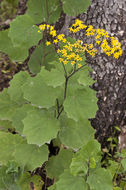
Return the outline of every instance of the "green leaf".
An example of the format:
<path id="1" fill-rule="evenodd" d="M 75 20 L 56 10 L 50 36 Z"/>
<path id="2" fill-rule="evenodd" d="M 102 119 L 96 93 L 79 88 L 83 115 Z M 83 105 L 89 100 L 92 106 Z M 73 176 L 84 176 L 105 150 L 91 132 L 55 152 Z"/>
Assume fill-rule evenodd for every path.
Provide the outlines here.
<path id="1" fill-rule="evenodd" d="M 49 186 L 48 190 L 56 190 L 56 187 L 55 182 L 53 185 Z"/>
<path id="2" fill-rule="evenodd" d="M 26 102 L 23 98 L 23 93 L 21 87 L 26 81 L 29 75 L 29 74 L 23 71 L 20 72 L 14 75 L 13 79 L 10 81 L 10 87 L 8 89 L 8 93 L 10 96 L 11 100 L 15 101 L 16 102 Z"/>
<path id="3" fill-rule="evenodd" d="M 114 177 L 115 174 L 118 170 L 119 172 L 119 167 L 120 163 L 117 162 L 112 160 L 109 160 L 109 166 L 106 168 L 112 173 L 110 174 Z"/>
<path id="4" fill-rule="evenodd" d="M 109 190 L 113 190 L 112 176 L 111 175 L 109 171 L 103 168 L 100 168 L 90 171 L 90 174 L 87 179 L 87 183 L 88 183 L 91 189 L 97 189 L 101 190 L 99 189 Z"/>
<path id="5" fill-rule="evenodd" d="M 113 187 L 113 190 L 124 190 L 122 188 L 118 187 Z"/>
<path id="6" fill-rule="evenodd" d="M 84 66 L 83 72 L 80 72 L 80 75 L 77 81 L 79 82 L 79 84 L 86 86 L 92 85 L 95 81 L 93 80 L 92 79 L 89 74 L 90 71 L 91 73 L 92 69 L 90 69 L 90 68 L 86 66 L 85 68 Z"/>
<path id="7" fill-rule="evenodd" d="M 119 127 L 117 126 L 113 127 L 118 131 L 120 132 L 121 131 Z"/>
<path id="8" fill-rule="evenodd" d="M 56 61 L 58 59 L 57 54 L 55 50 L 53 45 L 51 45 L 47 47 L 45 44 L 41 43 L 41 45 L 37 46 L 35 50 L 32 54 L 28 63 L 29 68 L 32 73 L 36 74 L 40 72 L 41 68 L 41 66 L 45 66 L 45 68 L 50 70 L 51 66 L 52 67 L 54 66 L 50 65 L 50 61 L 51 62 L 55 60 Z"/>
<path id="9" fill-rule="evenodd" d="M 58 180 L 59 176 L 63 173 L 65 169 L 68 169 L 71 162 L 72 161 L 73 153 L 71 150 L 63 149 L 62 149 L 57 156 L 54 156 L 50 157 L 50 158 L 46 165 L 47 175 L 51 178 L 55 178 L 53 179 Z"/>
<path id="10" fill-rule="evenodd" d="M 91 157 L 89 162 L 90 164 L 90 168 L 95 168 L 96 167 L 96 163 L 94 157 Z"/>
<path id="11" fill-rule="evenodd" d="M 61 0 L 63 4 L 63 9 L 65 13 L 69 16 L 76 16 L 82 13 L 86 12 L 87 9 L 90 4 L 90 0 L 77 0 L 79 1 L 73 0 Z"/>
<path id="12" fill-rule="evenodd" d="M 39 74 L 35 77 L 29 77 L 26 83 L 24 84 L 23 89 L 24 94 L 24 98 L 31 102 L 33 105 L 43 108 L 49 108 L 55 105 L 56 98 L 57 98 L 60 92 L 60 90 L 57 86 L 57 88 L 50 87 L 52 86 L 47 86 L 45 82 L 43 81 L 43 77 Z"/>
<path id="13" fill-rule="evenodd" d="M 36 110 L 28 112 L 28 113 L 24 120 L 23 121 L 24 125 L 24 129 L 23 131 L 24 135 L 26 135 L 28 143 L 31 144 L 44 145 L 42 144 L 46 143 L 56 137 L 59 130 L 59 121 L 54 118 L 54 113 L 49 111 L 36 109 Z"/>
<path id="14" fill-rule="evenodd" d="M 55 88 L 58 86 L 62 86 L 65 82 L 65 78 L 62 72 L 61 72 L 56 69 L 51 69 L 51 71 L 46 70 L 43 66 L 40 73 L 40 74 L 44 82 L 49 86 L 51 86 Z"/>
<path id="15" fill-rule="evenodd" d="M 10 59 L 14 61 L 20 62 L 24 60 L 28 57 L 28 51 L 26 47 L 25 46 L 15 47 L 13 45 L 10 38 L 8 36 L 9 28 L 8 30 L 0 31 L 0 51 L 1 51 L 9 55 Z"/>
<path id="16" fill-rule="evenodd" d="M 17 182 L 17 183 L 20 188 L 20 190 L 31 190 L 32 188 L 33 186 L 34 188 L 34 190 L 41 190 L 44 183 L 41 179 L 41 177 L 36 175 L 35 175 L 31 177 L 30 173 L 24 173 L 22 177 L 21 175 L 21 177 Z"/>
<path id="17" fill-rule="evenodd" d="M 126 158 L 123 158 L 121 161 L 121 163 L 123 167 L 124 171 L 126 171 Z"/>
<path id="18" fill-rule="evenodd" d="M 0 168 L 0 190 L 7 190 L 9 186 L 10 187 L 14 182 L 14 175 L 15 174 L 11 173 L 10 174 L 6 172 L 8 168 L 6 167 L 8 166 L 3 166 L 1 167 Z"/>
<path id="19" fill-rule="evenodd" d="M 29 15 L 33 18 L 34 22 L 34 24 L 38 24 L 44 22 L 51 23 L 55 23 L 58 19 L 60 16 L 61 11 L 60 2 L 59 0 L 47 0 L 49 1 L 44 0 L 40 1 L 42 0 L 37 0 L 37 3 L 36 0 L 29 0 L 27 4 L 28 9 L 27 10 L 27 14 Z"/>
<path id="20" fill-rule="evenodd" d="M 23 130 L 24 126 L 22 120 L 26 117 L 27 113 L 28 112 L 35 109 L 35 107 L 29 104 L 23 104 L 25 105 L 21 105 L 23 106 L 21 107 L 16 108 L 13 115 L 11 119 L 12 121 L 12 123 L 18 133 L 23 134 Z"/>
<path id="21" fill-rule="evenodd" d="M 75 149 L 81 148 L 84 145 L 90 140 L 92 140 L 94 136 L 94 130 L 91 126 L 89 121 L 85 119 L 84 121 L 84 119 L 77 122 L 71 119 L 68 119 L 65 115 L 63 116 L 61 115 L 60 119 L 61 125 L 61 129 L 59 133 L 59 137 L 62 143 L 63 144 L 68 147 Z"/>
<path id="22" fill-rule="evenodd" d="M 86 88 L 82 90 L 80 89 L 79 91 L 79 89 L 72 94 L 67 96 L 66 100 L 64 102 L 64 109 L 67 114 L 68 117 L 76 121 L 78 121 L 84 118 L 85 119 L 91 118 L 95 117 L 95 116 L 97 109 L 97 101 L 96 94 L 93 90 L 88 87 L 84 87 Z"/>
<path id="23" fill-rule="evenodd" d="M 74 176 L 78 175 L 83 176 L 85 176 L 88 170 L 88 167 L 92 168 L 92 159 L 95 163 L 96 166 L 97 162 L 99 165 L 101 158 L 100 153 L 101 149 L 100 148 L 100 144 L 95 140 L 91 140 L 93 141 L 89 141 L 86 145 L 84 145 L 80 151 L 76 153 L 74 159 L 73 157 L 72 162 L 70 168 L 71 172 Z"/>
<path id="24" fill-rule="evenodd" d="M 8 162 L 9 161 L 14 160 L 21 166 L 25 166 L 25 167 L 29 172 L 29 170 L 33 170 L 37 167 L 40 167 L 48 158 L 48 147 L 45 145 L 41 147 L 39 147 L 35 145 L 30 145 L 26 143 L 26 139 L 25 141 L 21 136 L 17 135 L 12 135 L 14 134 L 8 133 L 0 132 L 0 148 L 1 152 L 0 157 L 0 164 L 7 164 Z"/>
<path id="25" fill-rule="evenodd" d="M 38 32 L 38 27 L 34 25 L 34 23 L 31 17 L 25 14 L 26 15 L 17 16 L 16 19 L 13 20 L 10 25 L 9 36 L 11 38 L 12 42 L 13 43 L 15 47 L 20 47 L 20 46 L 24 47 L 28 49 L 33 46 L 37 44 L 42 37 L 43 36 L 39 33 Z"/>
<path id="26" fill-rule="evenodd" d="M 12 173 L 18 173 L 19 171 L 19 165 L 14 161 L 8 161 L 7 167 L 8 167 L 6 171 L 6 173 L 9 173 L 7 174 Z"/>
<path id="27" fill-rule="evenodd" d="M 42 188 L 43 183 L 44 185 L 43 181 L 42 181 L 40 176 L 34 175 L 31 177 L 31 174 L 27 172 L 25 173 L 24 173 L 16 183 L 20 189 L 21 190 L 31 190 L 33 186 L 34 188 L 34 190 L 41 190 Z"/>
<path id="28" fill-rule="evenodd" d="M 11 122 L 12 116 L 16 108 L 20 106 L 20 103 L 18 106 L 14 101 L 10 100 L 9 94 L 8 96 L 7 91 L 7 89 L 3 89 L 5 90 L 1 92 L 3 93 L 0 93 L 0 119 L 3 120 L 10 120 Z"/>
<path id="29" fill-rule="evenodd" d="M 73 176 L 68 172 L 67 171 L 65 172 L 61 175 L 60 176 L 59 182 L 58 180 L 56 183 L 56 190 L 78 190 L 76 189 L 81 190 L 88 190 L 88 187 L 84 179 L 84 178 L 76 176 Z"/>
<path id="30" fill-rule="evenodd" d="M 4 131 L 7 132 L 9 128 L 10 129 L 14 129 L 14 126 L 13 126 L 11 121 L 5 120 L 0 120 L 0 131 Z"/>
<path id="31" fill-rule="evenodd" d="M 81 155 L 76 156 L 78 157 L 74 156 L 76 157 L 72 159 L 72 162 L 70 168 L 71 174 L 75 176 L 80 176 L 85 177 L 85 176 L 88 171 L 88 164 L 85 160 Z"/>
<path id="32" fill-rule="evenodd" d="M 41 167 L 44 162 L 48 160 L 48 149 L 47 145 L 42 145 L 44 146 L 39 147 L 35 145 L 23 144 L 19 144 L 21 145 L 18 145 L 14 154 L 15 160 L 21 165 L 26 167 L 24 168 L 28 171 L 33 171 L 35 168 L 40 167 Z"/>
<path id="33" fill-rule="evenodd" d="M 0 152 L 1 150 L 0 159 L 0 164 L 8 164 L 6 163 L 10 160 L 13 160 L 14 159 L 13 155 L 19 143 L 20 144 L 24 143 L 24 140 L 18 135 L 13 135 L 10 133 L 8 133 L 0 132 Z"/>
<path id="34" fill-rule="evenodd" d="M 15 176 L 15 173 L 9 172 L 9 173 L 7 172 L 8 168 L 8 166 L 2 166 L 2 168 L 0 168 L 0 190 L 8 190 L 6 189 L 11 190 L 31 190 L 31 187 L 34 187 L 35 189 L 36 190 L 41 190 L 42 186 L 44 183 L 41 179 L 41 177 L 36 175 L 31 176 L 31 174 L 27 172 L 22 174 L 23 175 L 17 176 Z"/>

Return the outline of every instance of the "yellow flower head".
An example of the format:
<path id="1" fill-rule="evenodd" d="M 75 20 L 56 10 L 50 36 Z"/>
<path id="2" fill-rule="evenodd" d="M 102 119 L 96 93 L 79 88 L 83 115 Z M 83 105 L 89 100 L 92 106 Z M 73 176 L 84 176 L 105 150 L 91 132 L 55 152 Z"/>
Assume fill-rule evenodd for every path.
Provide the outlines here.
<path id="1" fill-rule="evenodd" d="M 63 62 L 63 58 L 59 58 L 59 61 L 62 62 Z"/>
<path id="2" fill-rule="evenodd" d="M 45 30 L 46 24 L 41 24 L 40 26 L 39 24 L 39 29 L 43 31 Z"/>
<path id="3" fill-rule="evenodd" d="M 50 32 L 50 36 L 51 34 L 54 38 L 57 34 L 56 33 L 56 30 L 51 30 Z"/>
<path id="4" fill-rule="evenodd" d="M 78 68 L 82 67 L 82 64 L 78 64 Z"/>
<path id="5" fill-rule="evenodd" d="M 63 63 L 66 64 L 69 62 L 66 60 L 64 60 Z"/>
<path id="6" fill-rule="evenodd" d="M 57 36 L 57 39 L 60 41 L 64 39 L 62 38 L 66 35 L 63 34 L 61 34 Z"/>
<path id="7" fill-rule="evenodd" d="M 48 46 L 52 43 L 48 41 L 46 43 L 47 47 Z"/>
<path id="8" fill-rule="evenodd" d="M 62 51 L 59 49 L 58 48 L 57 53 L 60 53 Z"/>
<path id="9" fill-rule="evenodd" d="M 52 41 L 54 42 L 52 43 L 57 44 L 58 42 L 58 40 L 56 39 Z"/>

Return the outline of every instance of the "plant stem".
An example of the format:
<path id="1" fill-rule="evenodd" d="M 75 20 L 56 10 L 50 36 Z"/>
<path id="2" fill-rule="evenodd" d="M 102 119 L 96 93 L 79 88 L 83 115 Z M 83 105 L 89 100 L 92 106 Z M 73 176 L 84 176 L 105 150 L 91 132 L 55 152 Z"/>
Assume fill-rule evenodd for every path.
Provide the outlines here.
<path id="1" fill-rule="evenodd" d="M 64 108 L 63 106 L 57 117 L 57 119 L 58 119 L 64 109 Z"/>
<path id="2" fill-rule="evenodd" d="M 82 70 L 80 69 L 87 65 L 87 64 L 84 65 L 80 68 L 76 69 L 76 65 L 75 64 L 73 72 L 69 75 L 67 75 L 67 72 L 64 64 L 62 61 L 63 69 L 64 67 L 65 77 L 65 83 L 64 96 L 64 101 L 66 98 L 67 94 L 67 90 L 68 82 L 69 78 L 73 76 L 77 71 Z M 57 119 L 58 119 L 64 109 L 63 104 L 62 107 L 61 111 L 59 111 L 59 103 L 57 109 L 58 114 Z M 58 99 L 57 98 L 57 100 L 58 100 Z"/>
<path id="3" fill-rule="evenodd" d="M 62 61 L 62 65 L 65 73 L 65 78 L 67 78 L 67 73 L 64 63 Z"/>
<path id="4" fill-rule="evenodd" d="M 80 70 L 88 64 L 86 64 L 77 69 L 73 69 L 75 70 L 69 75 L 68 76 L 67 78 L 69 78 L 75 73 Z"/>
<path id="5" fill-rule="evenodd" d="M 59 102 L 57 97 L 56 101 L 57 105 L 57 109 L 58 115 L 60 111 L 59 110 Z"/>
<path id="6" fill-rule="evenodd" d="M 66 98 L 67 89 L 68 79 L 70 78 L 66 77 L 65 84 L 64 97 L 64 101 Z"/>
<path id="7" fill-rule="evenodd" d="M 90 160 L 88 160 L 88 171 L 87 172 L 85 181 L 87 181 L 87 179 L 89 175 L 90 164 Z"/>

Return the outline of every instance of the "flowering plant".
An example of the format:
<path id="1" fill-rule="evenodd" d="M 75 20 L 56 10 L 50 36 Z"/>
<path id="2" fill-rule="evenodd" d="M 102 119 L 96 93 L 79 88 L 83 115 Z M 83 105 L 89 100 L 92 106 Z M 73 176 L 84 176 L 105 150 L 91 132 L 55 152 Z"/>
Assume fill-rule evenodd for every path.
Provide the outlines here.
<path id="1" fill-rule="evenodd" d="M 85 44 L 83 41 L 70 38 L 66 38 L 64 34 L 58 34 L 53 25 L 58 19 L 62 10 L 69 15 L 73 14 L 76 15 L 84 11 L 90 4 L 90 0 L 73 0 L 73 6 L 71 6 L 71 0 L 62 0 L 62 5 L 60 0 L 28 0 L 27 6 L 28 8 L 26 14 L 18 16 L 12 22 L 9 29 L 0 32 L 0 50 L 8 54 L 11 59 L 16 62 L 23 62 L 28 56 L 28 49 L 34 46 L 35 48 L 29 59 L 28 64 L 30 72 L 22 71 L 16 74 L 10 82 L 9 88 L 0 93 L 0 181 L 0 189 L 5 190 L 10 190 L 14 189 L 23 190 L 39 189 L 60 190 L 77 190 L 75 189 L 87 190 L 97 189 L 112 190 L 116 183 L 112 183 L 113 177 L 116 182 L 115 171 L 113 176 L 113 165 L 118 164 L 114 162 L 110 164 L 112 169 L 103 168 L 101 160 L 102 154 L 100 144 L 94 139 L 95 130 L 90 126 L 89 118 L 94 118 L 98 108 L 96 94 L 90 87 L 94 82 L 90 77 L 91 70 L 85 62 L 85 52 L 94 57 L 98 52 L 97 46 L 108 56 L 112 56 L 117 60 L 122 54 L 121 45 L 116 38 L 110 37 L 106 31 L 102 29 L 94 29 L 93 26 L 86 26 L 82 21 L 77 19 L 69 29 L 72 34 L 80 31 L 84 32 L 86 37 L 94 37 L 96 44 Z M 125 171 L 125 162 L 121 162 L 121 168 Z M 51 182 L 51 186 L 47 187 L 49 179 Z M 58 152 L 51 151 L 57 148 Z M 125 152 L 123 157 L 125 160 Z"/>

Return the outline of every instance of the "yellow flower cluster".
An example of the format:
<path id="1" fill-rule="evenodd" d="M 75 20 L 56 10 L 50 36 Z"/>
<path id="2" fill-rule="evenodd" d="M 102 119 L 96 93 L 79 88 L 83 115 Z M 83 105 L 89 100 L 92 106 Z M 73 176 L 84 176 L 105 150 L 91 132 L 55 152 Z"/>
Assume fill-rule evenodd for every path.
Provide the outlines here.
<path id="1" fill-rule="evenodd" d="M 40 33 L 40 32 L 45 30 L 49 31 L 49 34 L 54 38 L 53 43 L 56 44 L 61 41 L 65 43 L 66 41 L 65 35 L 63 34 L 57 35 L 56 31 L 53 26 L 46 24 L 41 24 L 40 26 L 39 24 L 39 28 L 38 32 Z M 51 44 L 52 43 L 47 41 L 46 44 L 47 46 Z"/>
<path id="2" fill-rule="evenodd" d="M 73 65 L 75 65 L 75 63 L 78 67 L 79 68 L 82 66 L 84 54 L 86 50 L 89 54 L 93 56 L 95 55 L 94 53 L 95 51 L 92 46 L 92 48 L 87 49 L 88 45 L 83 43 L 81 40 L 77 40 L 75 43 L 71 43 L 66 39 L 64 34 L 60 34 L 58 35 L 57 36 L 56 31 L 52 26 L 44 24 L 40 24 L 42 25 L 39 25 L 39 29 L 38 32 L 40 32 L 46 30 L 50 33 L 49 34 L 53 37 L 52 43 L 53 42 L 53 44 L 59 44 L 57 43 L 61 42 L 63 43 L 57 51 L 57 52 L 59 56 L 59 61 L 65 64 L 70 63 Z M 78 26 L 82 27 L 81 25 L 81 21 L 77 20 L 79 21 L 76 21 L 75 27 Z M 47 41 L 46 44 L 48 47 L 51 43 L 50 41 Z M 84 25 L 83 28 L 85 28 Z"/>
<path id="3" fill-rule="evenodd" d="M 82 44 L 84 43 L 80 40 L 75 41 L 77 42 L 71 43 L 66 39 L 64 34 L 57 34 L 56 31 L 53 26 L 46 24 L 41 24 L 40 26 L 39 24 L 39 28 L 38 32 L 40 32 L 46 30 L 47 30 L 52 37 L 52 38 L 51 42 L 49 41 L 45 42 L 48 47 L 51 43 L 55 44 L 62 43 L 62 44 L 58 50 L 57 51 L 57 52 L 59 56 L 59 61 L 65 64 L 70 63 L 73 65 L 75 65 L 75 63 L 78 67 L 79 69 L 82 65 L 85 52 L 87 52 L 93 57 L 98 52 L 96 48 L 95 49 L 93 44 Z M 96 44 L 97 44 L 101 47 L 103 52 L 107 55 L 109 56 L 111 55 L 116 59 L 118 59 L 122 54 L 121 44 L 120 44 L 118 40 L 113 37 L 109 37 L 108 33 L 103 29 L 97 29 L 95 30 L 92 25 L 87 26 L 83 24 L 83 21 L 76 19 L 74 24 L 68 30 L 74 33 L 78 32 L 80 30 L 85 29 L 85 34 L 87 37 L 90 36 L 94 36 Z"/>
<path id="4" fill-rule="evenodd" d="M 86 31 L 86 36 L 94 36 L 95 34 L 95 30 L 92 25 L 89 25 L 87 30 Z"/>
<path id="5" fill-rule="evenodd" d="M 48 24 L 42 24 L 38 26 L 40 27 L 39 28 L 38 32 L 40 33 L 41 31 L 48 30 L 50 31 L 50 35 L 53 37 L 57 36 L 57 35 L 56 31 L 53 26 L 51 26 Z"/>
<path id="6" fill-rule="evenodd" d="M 69 28 L 69 31 L 75 33 L 83 29 L 87 28 L 87 26 L 82 23 L 84 22 L 78 19 L 76 19 L 74 25 L 73 23 L 72 27 Z"/>
<path id="7" fill-rule="evenodd" d="M 86 36 L 94 36 L 96 44 L 98 44 L 102 49 L 105 54 L 109 56 L 111 55 L 116 59 L 117 59 L 121 56 L 123 52 L 122 51 L 120 42 L 115 38 L 114 37 L 110 37 L 107 32 L 103 29 L 97 29 L 95 30 L 92 25 L 87 26 L 83 24 L 83 21 L 77 19 L 73 25 L 69 28 L 69 31 L 75 33 L 81 30 L 86 28 L 85 33 Z M 94 52 L 92 52 L 91 55 L 94 56 L 96 51 Z M 89 49 L 87 52 L 89 53 Z"/>
<path id="8" fill-rule="evenodd" d="M 59 61 L 65 63 L 63 64 L 71 63 L 73 65 L 77 64 L 77 65 L 79 69 L 82 65 L 84 61 L 83 60 L 85 52 L 86 51 L 92 56 L 94 56 L 96 51 L 93 46 L 93 44 L 88 45 L 86 44 L 82 44 L 84 43 L 80 40 L 77 40 L 75 43 L 71 43 L 67 41 L 66 42 L 64 46 L 60 49 L 57 50 L 57 52 L 59 55 Z"/>
<path id="9" fill-rule="evenodd" d="M 81 51 L 80 47 L 83 47 L 80 45 L 81 41 L 79 39 L 77 42 L 73 43 L 73 44 L 67 41 L 66 42 L 62 48 L 57 50 L 57 52 L 59 56 L 59 61 L 65 63 L 63 64 L 71 63 L 72 65 L 77 64 L 78 66 L 79 69 L 82 65 L 81 61 L 84 59 L 82 58 L 84 55 L 82 57 L 82 53 L 80 51 Z M 76 51 L 77 49 L 78 51 Z M 83 52 L 84 54 L 84 51 Z"/>

